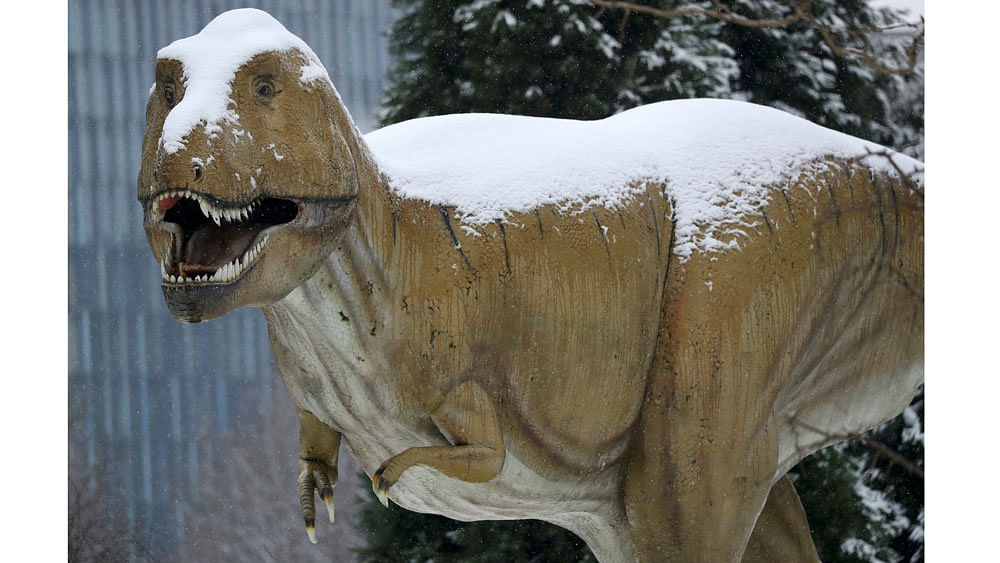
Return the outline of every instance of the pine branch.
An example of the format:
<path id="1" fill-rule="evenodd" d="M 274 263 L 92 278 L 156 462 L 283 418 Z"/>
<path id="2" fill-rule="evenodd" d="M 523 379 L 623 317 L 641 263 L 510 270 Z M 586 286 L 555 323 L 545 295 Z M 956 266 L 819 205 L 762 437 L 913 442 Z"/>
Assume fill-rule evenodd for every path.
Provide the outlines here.
<path id="1" fill-rule="evenodd" d="M 783 18 L 775 19 L 752 18 L 734 14 L 729 6 L 719 0 L 713 0 L 714 10 L 693 6 L 686 6 L 670 10 L 660 9 L 628 1 L 614 0 L 589 0 L 603 11 L 607 9 L 623 9 L 627 15 L 632 12 L 642 13 L 665 19 L 687 16 L 702 16 L 746 27 L 762 29 L 787 27 L 801 21 L 818 31 L 824 43 L 837 55 L 844 58 L 857 57 L 870 67 L 887 74 L 904 75 L 913 71 L 917 64 L 924 37 L 924 21 L 922 16 L 920 23 L 895 22 L 882 26 L 872 26 L 856 29 L 836 29 L 819 22 L 813 14 L 812 0 L 780 0 L 792 9 L 792 13 Z M 905 62 L 898 66 L 886 65 L 875 57 L 866 44 L 865 35 L 898 30 L 908 28 L 917 31 L 905 49 L 906 55 Z M 837 39 L 837 35 L 846 35 L 866 46 L 859 48 L 846 46 Z"/>

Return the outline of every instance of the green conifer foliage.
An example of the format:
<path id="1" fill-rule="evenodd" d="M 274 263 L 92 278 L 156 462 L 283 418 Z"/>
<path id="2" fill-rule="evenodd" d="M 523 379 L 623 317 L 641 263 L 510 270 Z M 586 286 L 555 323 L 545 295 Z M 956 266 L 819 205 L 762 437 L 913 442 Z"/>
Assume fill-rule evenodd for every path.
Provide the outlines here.
<path id="1" fill-rule="evenodd" d="M 874 69 L 858 57 L 844 58 L 837 56 L 816 29 L 802 20 L 786 28 L 756 28 L 727 23 L 722 29 L 722 39 L 733 48 L 740 71 L 733 88 L 739 98 L 755 103 L 776 107 L 833 129 L 893 147 L 901 147 L 922 138 L 923 123 L 922 82 L 921 68 L 906 76 L 890 75 Z M 899 20 L 899 13 L 892 10 L 876 10 L 868 6 L 866 0 L 813 0 L 813 12 L 818 22 L 834 30 L 871 28 Z M 754 19 L 779 18 L 793 13 L 787 3 L 776 0 L 735 0 L 730 3 L 735 13 Z M 905 41 L 879 40 L 870 35 L 860 34 L 848 39 L 838 35 L 837 40 L 842 46 L 865 49 L 891 60 L 897 60 L 904 51 Z M 919 89 L 919 101 L 913 92 Z"/>
<path id="2" fill-rule="evenodd" d="M 726 97 L 737 72 L 732 50 L 716 38 L 720 23 L 690 18 L 662 22 L 648 17 L 625 17 L 618 10 L 601 13 L 587 0 L 476 0 L 469 3 L 439 0 L 396 0 L 394 4 L 405 12 L 392 28 L 390 49 L 397 61 L 390 72 L 391 86 L 383 101 L 383 125 L 422 116 L 450 113 L 487 112 L 595 120 L 634 106 L 666 99 L 696 97 Z"/>
<path id="3" fill-rule="evenodd" d="M 596 561 L 585 543 L 573 534 L 561 528 L 536 520 L 460 522 L 439 516 L 413 513 L 405 510 L 392 503 L 387 510 L 371 495 L 371 501 L 363 507 L 359 517 L 360 528 L 366 533 L 368 545 L 357 552 L 359 563 L 421 562 L 425 561 L 446 562 L 504 563 L 511 562 L 540 563 L 558 561 L 573 561 L 591 563 Z"/>

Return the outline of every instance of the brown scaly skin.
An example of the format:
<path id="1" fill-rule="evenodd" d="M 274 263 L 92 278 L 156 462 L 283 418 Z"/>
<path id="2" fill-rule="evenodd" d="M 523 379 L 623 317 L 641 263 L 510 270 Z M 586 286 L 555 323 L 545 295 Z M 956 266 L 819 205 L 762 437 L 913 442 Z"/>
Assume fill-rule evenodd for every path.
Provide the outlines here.
<path id="1" fill-rule="evenodd" d="M 658 561 L 817 560 L 803 511 L 785 473 L 797 460 L 847 434 L 864 431 L 902 411 L 922 378 L 922 199 L 898 181 L 870 175 L 866 168 L 833 163 L 773 196 L 735 252 L 696 254 L 683 262 L 674 252 L 670 204 L 657 184 L 618 209 L 591 208 L 575 215 L 547 206 L 480 229 L 481 237 L 461 232 L 450 210 L 393 194 L 332 89 L 319 82 L 303 87 L 296 78 L 304 59 L 295 52 L 259 55 L 239 70 L 232 85 L 243 137 L 234 136 L 229 125 L 210 143 L 200 127 L 189 136 L 186 149 L 169 156 L 156 149 L 172 81 L 177 102 L 183 94 L 177 62 L 157 62 L 157 89 L 151 96 L 138 186 L 150 247 L 162 262 L 175 229 L 153 201 L 163 190 L 182 187 L 240 206 L 259 196 L 247 182 L 256 169 L 258 191 L 299 202 L 318 202 L 323 220 L 280 222 L 256 262 L 235 281 L 221 284 L 164 283 L 165 298 L 173 315 L 188 323 L 213 318 L 241 305 L 263 307 L 277 364 L 300 415 L 300 497 L 307 526 L 314 524 L 313 491 L 329 499 L 341 435 L 369 474 L 379 499 L 464 519 L 537 517 L 568 527 L 585 539 L 601 561 Z M 262 75 L 273 84 L 266 97 L 258 88 Z M 213 163 L 193 172 L 192 157 Z M 274 143 L 283 159 L 261 148 Z"/>

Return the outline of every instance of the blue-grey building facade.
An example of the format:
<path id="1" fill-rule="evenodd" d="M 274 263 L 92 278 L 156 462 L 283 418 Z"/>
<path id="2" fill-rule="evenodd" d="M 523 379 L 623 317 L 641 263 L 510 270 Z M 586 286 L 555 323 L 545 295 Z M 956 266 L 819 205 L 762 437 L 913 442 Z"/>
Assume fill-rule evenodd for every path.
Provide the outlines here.
<path id="1" fill-rule="evenodd" d="M 168 315 L 159 287 L 159 270 L 145 242 L 135 184 L 144 125 L 144 112 L 158 49 L 176 39 L 194 34 L 219 13 L 244 6 L 265 9 L 309 44 L 320 57 L 359 127 L 365 132 L 374 128 L 378 98 L 384 86 L 388 60 L 386 31 L 395 14 L 384 0 L 224 1 L 69 0 L 69 178 L 69 385 L 70 479 L 103 492 L 105 501 L 120 509 L 145 544 L 171 544 L 184 527 L 185 494 L 197 495 L 196 474 L 211 461 L 212 443 L 224 440 L 235 424 L 254 424 L 243 411 L 244 398 L 285 392 L 275 371 L 262 315 L 256 310 L 240 310 L 205 325 L 182 325 Z"/>

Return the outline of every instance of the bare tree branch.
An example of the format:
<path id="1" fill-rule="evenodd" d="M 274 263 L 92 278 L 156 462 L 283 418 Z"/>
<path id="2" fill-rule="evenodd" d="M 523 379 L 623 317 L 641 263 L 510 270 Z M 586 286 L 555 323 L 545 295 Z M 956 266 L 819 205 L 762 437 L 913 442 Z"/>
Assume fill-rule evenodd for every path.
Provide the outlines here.
<path id="1" fill-rule="evenodd" d="M 836 434 L 832 434 L 804 422 L 793 416 L 790 419 L 792 423 L 817 434 L 824 436 L 825 439 L 841 441 L 846 440 L 855 440 L 860 442 L 871 448 L 880 454 L 888 458 L 905 470 L 918 477 L 924 478 L 924 473 L 923 469 L 911 460 L 892 449 L 864 434 L 858 435 Z"/>
<path id="2" fill-rule="evenodd" d="M 718 8 L 711 10 L 692 6 L 679 8 L 671 10 L 664 10 L 630 2 L 614 0 L 590 0 L 593 4 L 606 9 L 618 9 L 648 14 L 660 18 L 667 19 L 691 15 L 699 15 L 709 17 L 743 26 L 757 28 L 774 28 L 787 27 L 805 18 L 805 10 L 811 8 L 812 0 L 803 0 L 802 4 L 794 3 L 788 3 L 795 10 L 792 14 L 784 18 L 778 19 L 758 19 L 746 18 L 732 13 L 728 6 L 719 2 L 714 3 Z"/>
<path id="3" fill-rule="evenodd" d="M 615 0 L 589 0 L 601 9 L 600 14 L 609 9 L 625 10 L 626 18 L 632 11 L 666 19 L 687 16 L 702 16 L 746 27 L 762 29 L 787 27 L 801 21 L 818 31 L 823 41 L 838 57 L 858 57 L 870 67 L 887 74 L 900 75 L 911 73 L 917 65 L 924 38 L 924 21 L 922 17 L 920 23 L 893 22 L 888 25 L 854 29 L 836 29 L 819 22 L 813 14 L 812 0 L 782 0 L 792 11 L 788 16 L 776 19 L 764 19 L 750 18 L 734 14 L 729 6 L 719 0 L 713 0 L 714 10 L 693 6 L 685 6 L 670 10 L 665 10 L 629 1 Z M 916 31 L 906 49 L 906 59 L 900 66 L 894 66 L 881 62 L 870 50 L 864 35 L 908 29 Z M 837 35 L 846 35 L 862 46 L 861 48 L 847 46 L 838 40 Z"/>

